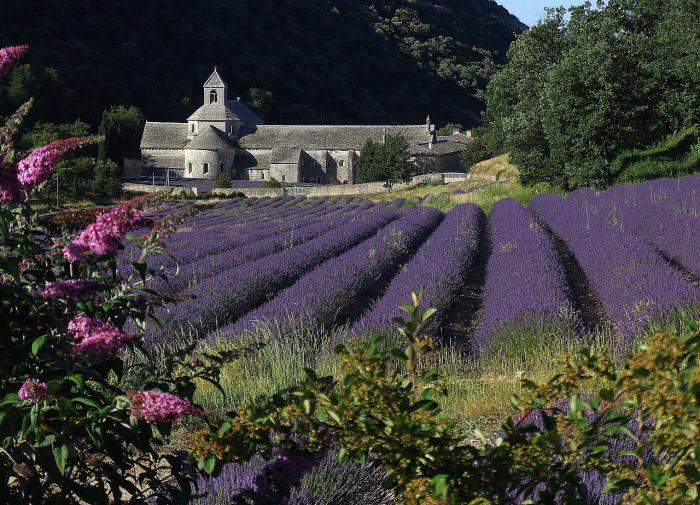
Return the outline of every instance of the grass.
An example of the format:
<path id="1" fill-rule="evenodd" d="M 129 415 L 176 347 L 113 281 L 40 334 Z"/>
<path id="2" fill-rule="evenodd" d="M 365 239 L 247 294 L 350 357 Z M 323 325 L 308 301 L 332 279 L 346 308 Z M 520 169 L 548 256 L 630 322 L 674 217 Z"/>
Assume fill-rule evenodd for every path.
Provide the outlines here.
<path id="1" fill-rule="evenodd" d="M 563 357 L 592 344 L 607 351 L 614 349 L 611 338 L 607 335 L 576 337 L 570 333 L 560 335 L 547 334 L 524 339 L 528 344 L 522 349 L 507 348 L 482 356 L 473 355 L 461 343 L 447 344 L 430 357 L 429 366 L 435 367 L 443 377 L 447 393 L 440 401 L 446 416 L 455 423 L 460 433 L 469 437 L 477 428 L 485 433 L 494 433 L 505 419 L 514 413 L 509 399 L 520 391 L 520 380 L 525 377 L 541 382 L 554 375 L 560 368 Z M 262 348 L 228 365 L 224 371 L 221 384 L 226 394 L 225 398 L 214 388 L 206 384 L 200 386 L 196 400 L 210 411 L 222 414 L 250 403 L 261 397 L 267 397 L 304 379 L 304 368 L 313 368 L 323 375 L 331 375 L 338 378 L 342 372 L 333 349 L 346 335 L 344 328 L 328 330 L 291 317 L 282 324 L 261 323 L 255 334 L 235 342 L 221 345 L 239 347 L 249 342 L 266 343 Z"/>
<path id="2" fill-rule="evenodd" d="M 481 162 L 473 166 L 470 172 L 474 178 L 462 182 L 446 184 L 424 183 L 412 188 L 385 193 L 370 195 L 369 198 L 375 201 L 383 201 L 404 198 L 408 200 L 419 198 L 425 198 L 424 205 L 432 206 L 446 212 L 460 204 L 467 203 L 472 203 L 482 207 L 487 214 L 497 201 L 507 198 L 513 198 L 525 205 L 533 198 L 542 193 L 564 194 L 563 190 L 546 184 L 540 184 L 530 187 L 524 187 L 517 180 L 518 171 L 516 166 L 510 163 L 508 155 L 506 154 Z"/>
<path id="3" fill-rule="evenodd" d="M 495 176 L 497 181 L 516 181 L 518 176 L 518 170 L 516 166 L 510 162 L 508 154 L 505 154 L 480 162 L 474 165 L 469 171 L 472 176 L 476 178 L 487 176 L 490 177 Z"/>

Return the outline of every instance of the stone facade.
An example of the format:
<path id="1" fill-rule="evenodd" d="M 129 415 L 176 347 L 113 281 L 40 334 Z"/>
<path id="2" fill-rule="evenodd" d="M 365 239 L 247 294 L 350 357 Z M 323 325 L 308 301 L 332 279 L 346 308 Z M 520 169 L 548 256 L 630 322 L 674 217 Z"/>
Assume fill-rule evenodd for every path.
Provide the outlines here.
<path id="1" fill-rule="evenodd" d="M 356 125 L 265 125 L 262 120 L 239 100 L 229 100 L 227 86 L 216 69 L 203 85 L 204 104 L 183 123 L 146 123 L 141 143 L 143 175 L 163 175 L 167 171 L 182 177 L 198 179 L 217 179 L 220 173 L 229 174 L 232 179 L 257 180 L 275 180 L 289 184 L 355 184 L 356 167 L 360 151 L 368 139 L 381 142 L 389 135 L 401 134 L 407 141 L 417 174 L 458 170 L 458 156 L 470 139 L 465 135 L 437 136 L 429 117 L 425 124 L 397 126 Z"/>

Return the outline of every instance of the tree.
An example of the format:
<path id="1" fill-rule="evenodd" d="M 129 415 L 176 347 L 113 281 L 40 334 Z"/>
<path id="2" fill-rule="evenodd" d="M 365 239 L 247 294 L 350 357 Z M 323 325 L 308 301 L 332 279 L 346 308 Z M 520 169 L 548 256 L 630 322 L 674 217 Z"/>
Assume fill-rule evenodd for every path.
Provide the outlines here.
<path id="1" fill-rule="evenodd" d="M 660 1 L 612 0 L 568 9 L 550 10 L 546 19 L 516 39 L 508 52 L 508 62 L 492 79 L 487 89 L 487 108 L 484 115 L 484 129 L 495 138 L 519 168 L 521 183 L 547 182 L 565 187 L 606 186 L 616 182 L 612 162 L 623 152 L 653 145 L 666 137 L 700 122 L 700 71 L 697 66 L 700 49 L 700 20 L 696 3 L 685 0 Z"/>
<path id="2" fill-rule="evenodd" d="M 97 161 L 94 168 L 93 191 L 99 195 L 111 198 L 117 198 L 122 192 L 122 185 L 120 179 L 120 170 L 117 164 L 110 160 Z"/>
<path id="3" fill-rule="evenodd" d="M 248 104 L 263 120 L 269 114 L 272 109 L 273 103 L 273 99 L 272 92 L 266 89 L 254 88 L 249 88 L 249 95 L 250 99 Z"/>
<path id="4" fill-rule="evenodd" d="M 464 128 L 460 123 L 448 123 L 443 126 L 437 130 L 437 134 L 445 136 L 452 135 L 455 130 L 460 131 Z"/>
<path id="5" fill-rule="evenodd" d="M 378 143 L 369 138 L 363 148 L 358 163 L 358 174 L 361 182 L 383 182 L 390 190 L 394 183 L 409 181 L 413 168 L 408 150 L 409 144 L 401 134 L 396 135 L 387 135 L 385 143 Z"/>
<path id="6" fill-rule="evenodd" d="M 105 140 L 99 144 L 99 160 L 110 159 L 118 165 L 123 166 L 124 158 L 137 158 L 141 155 L 139 146 L 145 123 L 145 119 L 140 109 L 133 107 L 117 106 L 103 112 L 99 133 Z"/>
<path id="7" fill-rule="evenodd" d="M 216 182 L 215 183 L 214 188 L 230 188 L 231 186 L 231 180 L 228 174 L 224 172 L 221 172 L 218 177 Z"/>

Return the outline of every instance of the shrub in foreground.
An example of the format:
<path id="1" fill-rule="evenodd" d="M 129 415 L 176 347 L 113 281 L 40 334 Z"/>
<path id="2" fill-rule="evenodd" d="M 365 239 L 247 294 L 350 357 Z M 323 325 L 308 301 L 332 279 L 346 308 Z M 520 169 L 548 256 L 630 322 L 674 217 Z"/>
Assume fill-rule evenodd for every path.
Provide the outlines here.
<path id="1" fill-rule="evenodd" d="M 414 295 L 413 304 L 402 307 L 409 317 L 395 320 L 405 340 L 405 348 L 387 350 L 375 340 L 338 346 L 337 350 L 344 373 L 340 378 L 320 377 L 310 369 L 303 383 L 236 414 L 216 431 L 202 430 L 196 434 L 192 454 L 199 459 L 200 467 L 215 474 L 225 461 L 240 461 L 255 453 L 271 455 L 274 440 L 279 441 L 287 453 L 296 455 L 290 465 L 308 462 L 334 442 L 340 445 L 340 459 L 370 460 L 386 471 L 385 486 L 398 492 L 402 504 L 520 503 L 594 503 L 604 497 L 612 502 L 639 503 L 696 503 L 699 491 L 700 451 L 698 419 L 700 401 L 700 331 L 697 324 L 689 320 L 687 329 L 658 333 L 618 371 L 607 357 L 591 349 L 563 361 L 561 373 L 540 384 L 523 380 L 523 394 L 513 400 L 516 411 L 496 437 L 482 436 L 477 446 L 459 435 L 440 410 L 441 379 L 424 362 L 435 346 L 425 332 L 435 311 L 421 308 L 420 295 Z M 291 494 L 286 481 L 265 480 L 265 486 L 248 488 L 246 496 L 234 497 L 232 503 L 264 503 L 271 492 L 283 504 Z"/>
<path id="2" fill-rule="evenodd" d="M 0 503 L 81 503 L 100 504 L 185 499 L 195 475 L 182 458 L 163 449 L 173 423 L 187 415 L 205 418 L 205 413 L 192 402 L 197 380 L 217 383 L 218 372 L 226 358 L 222 355 L 189 355 L 168 357 L 164 373 L 156 373 L 147 360 L 131 367 L 124 358 L 140 348 L 140 335 L 125 332 L 124 324 L 128 317 L 140 327 L 161 299 L 149 289 L 148 253 L 159 251 L 159 239 L 173 230 L 177 215 L 155 222 L 140 211 L 148 199 L 136 199 L 86 218 L 91 223 L 71 240 L 51 235 L 51 230 L 41 227 L 29 203 L 31 194 L 49 179 L 62 155 L 99 139 L 91 137 L 56 140 L 15 163 L 14 137 L 32 104 L 27 102 L 0 131 L 0 380 Z M 116 270 L 115 255 L 130 232 L 141 228 L 150 230 L 141 237 L 128 237 L 143 251 L 132 264 L 135 274 L 122 282 Z M 0 49 L 0 77 L 28 48 Z M 136 370 L 142 379 L 128 389 L 122 381 L 123 376 Z M 75 223 L 74 217 L 64 216 L 60 223 Z"/>

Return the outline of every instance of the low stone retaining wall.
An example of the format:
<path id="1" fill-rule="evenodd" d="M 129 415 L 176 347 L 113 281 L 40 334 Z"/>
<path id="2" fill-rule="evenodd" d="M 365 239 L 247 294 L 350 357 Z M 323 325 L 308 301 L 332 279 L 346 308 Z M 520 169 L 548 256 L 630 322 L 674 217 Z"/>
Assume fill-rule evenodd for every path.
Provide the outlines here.
<path id="1" fill-rule="evenodd" d="M 125 192 L 142 193 L 154 193 L 171 192 L 174 194 L 198 194 L 197 188 L 169 186 L 169 187 L 157 185 L 136 183 L 124 183 L 122 187 Z"/>

